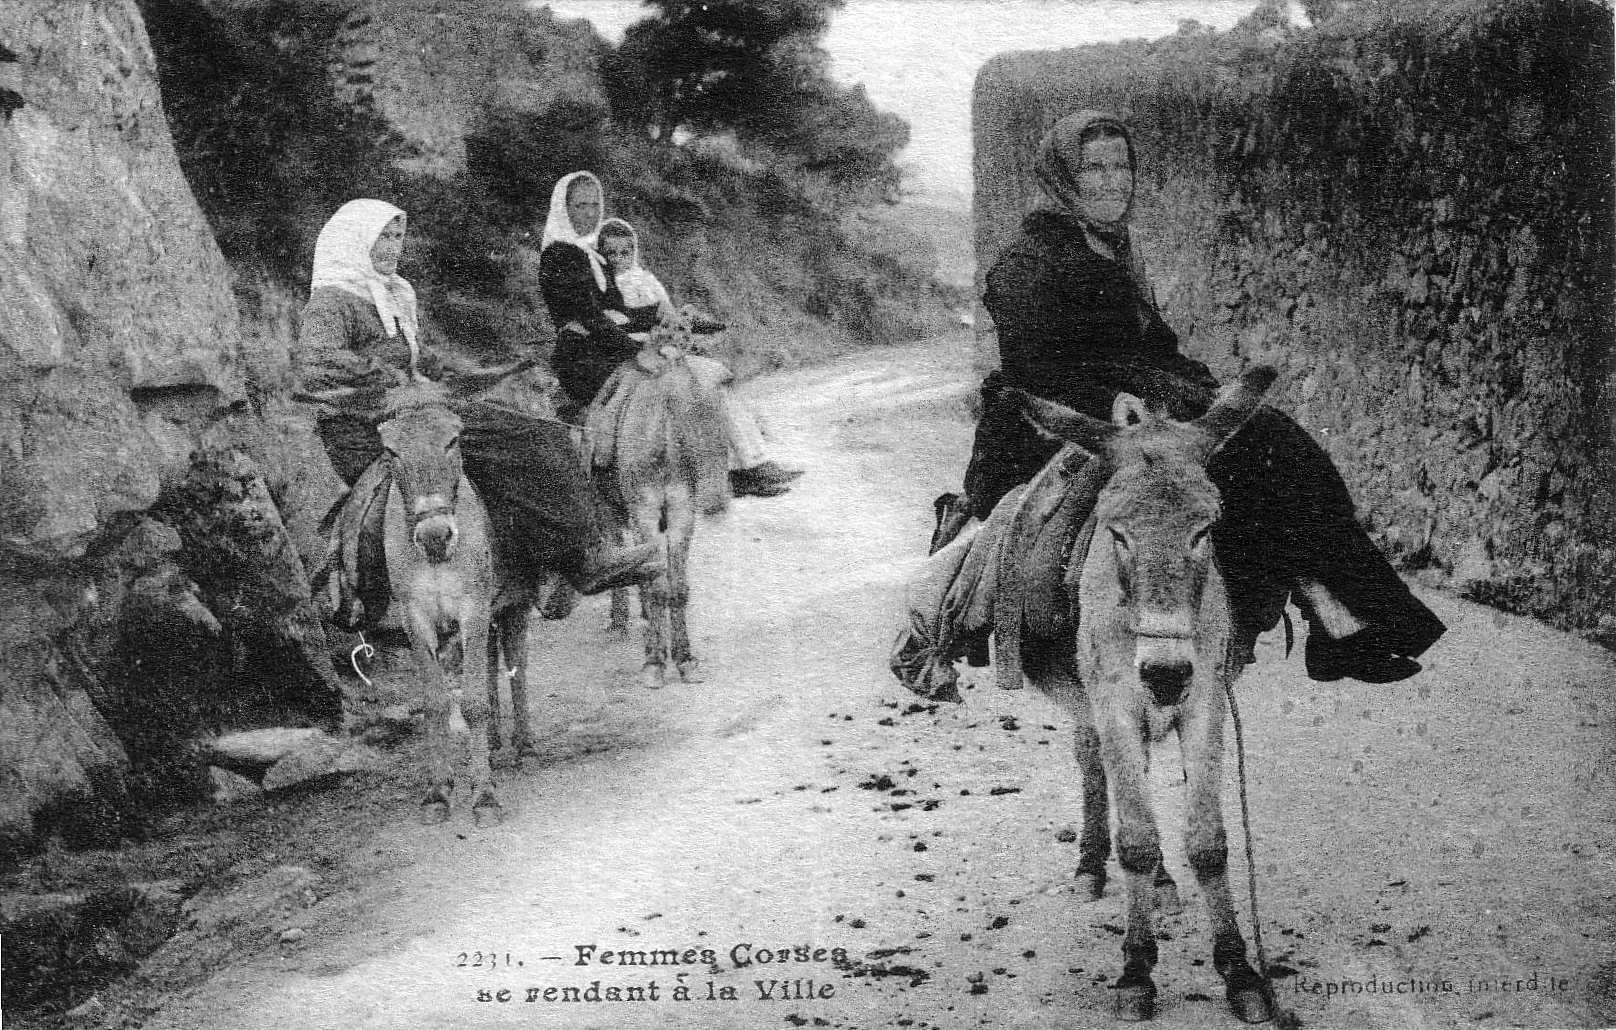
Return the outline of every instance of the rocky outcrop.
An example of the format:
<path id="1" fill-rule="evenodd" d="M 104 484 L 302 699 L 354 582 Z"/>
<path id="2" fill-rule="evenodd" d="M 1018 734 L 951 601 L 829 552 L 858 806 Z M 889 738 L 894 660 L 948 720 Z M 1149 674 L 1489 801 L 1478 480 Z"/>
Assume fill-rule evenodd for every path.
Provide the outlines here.
<path id="1" fill-rule="evenodd" d="M 1037 192 L 1030 164 L 1041 136 L 1060 115 L 1084 106 L 1121 112 L 1138 130 L 1141 183 L 1135 233 L 1167 316 L 1189 349 L 1227 377 L 1252 360 L 1278 365 L 1282 378 L 1271 396 L 1326 443 L 1381 543 L 1407 567 L 1472 597 L 1616 643 L 1616 344 L 1613 340 L 1611 19 L 1608 7 L 1588 0 L 1467 0 L 1437 8 L 1368 4 L 1306 30 L 1250 24 L 1227 35 L 1188 30 L 1165 41 L 1002 56 L 983 69 L 975 93 L 978 268 L 987 269 Z"/>
<path id="2" fill-rule="evenodd" d="M 332 712 L 335 686 L 298 557 L 272 495 L 271 477 L 312 502 L 330 495 L 329 471 L 267 460 L 266 440 L 298 436 L 247 407 L 237 309 L 227 269 L 175 159 L 142 22 L 132 0 L 31 0 L 0 6 L 0 854 L 54 832 L 78 840 L 115 835 L 134 802 L 207 791 L 205 768 L 180 760 L 196 727 L 231 710 L 231 694 L 268 695 L 306 716 Z M 222 578 L 203 558 L 232 517 L 251 524 L 256 589 Z M 185 491 L 215 469 L 224 454 L 239 497 Z M 195 454 L 215 456 L 199 469 Z"/>

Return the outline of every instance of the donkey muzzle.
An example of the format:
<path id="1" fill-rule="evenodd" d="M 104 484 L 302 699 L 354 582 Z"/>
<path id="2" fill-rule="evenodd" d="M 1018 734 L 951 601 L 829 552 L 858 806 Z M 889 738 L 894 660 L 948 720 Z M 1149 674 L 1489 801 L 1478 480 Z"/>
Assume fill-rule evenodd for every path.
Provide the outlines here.
<path id="1" fill-rule="evenodd" d="M 413 541 L 430 563 L 445 563 L 452 555 L 458 535 L 453 515 L 439 514 L 421 520 L 416 526 L 413 532 Z"/>
<path id="2" fill-rule="evenodd" d="M 1139 636 L 1136 645 L 1136 664 L 1142 683 L 1157 706 L 1172 706 L 1182 701 L 1189 688 L 1193 676 L 1195 655 L 1193 638 L 1176 636 Z"/>

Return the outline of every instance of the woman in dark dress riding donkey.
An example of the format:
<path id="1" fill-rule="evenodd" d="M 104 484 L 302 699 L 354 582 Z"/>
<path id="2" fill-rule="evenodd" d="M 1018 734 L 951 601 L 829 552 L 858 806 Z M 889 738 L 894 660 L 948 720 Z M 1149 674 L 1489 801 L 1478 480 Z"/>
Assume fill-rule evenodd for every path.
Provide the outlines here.
<path id="1" fill-rule="evenodd" d="M 1175 419 L 1193 419 L 1208 409 L 1218 385 L 1205 365 L 1179 353 L 1177 337 L 1162 319 L 1128 233 L 1136 180 L 1136 158 L 1130 133 L 1119 118 L 1084 110 L 1061 119 L 1044 139 L 1034 167 L 1045 197 L 988 273 L 984 301 L 997 330 L 1001 364 L 983 383 L 984 406 L 965 483 L 969 513 L 984 519 L 1007 492 L 1032 478 L 1060 447 L 1030 427 L 1001 391 L 1014 386 L 1108 421 L 1117 395 L 1124 392 L 1165 407 Z M 1311 678 L 1392 682 L 1419 671 L 1416 658 L 1446 631 L 1439 619 L 1411 593 L 1359 526 L 1345 485 L 1323 450 L 1290 417 L 1264 406 L 1215 457 L 1209 470 L 1223 497 L 1224 514 L 1214 534 L 1236 617 L 1249 640 L 1275 624 L 1281 611 L 1274 599 L 1290 594 L 1309 622 L 1305 664 Z M 946 543 L 962 520 L 941 526 L 934 547 Z M 940 497 L 938 515 L 946 521 L 948 504 Z"/>

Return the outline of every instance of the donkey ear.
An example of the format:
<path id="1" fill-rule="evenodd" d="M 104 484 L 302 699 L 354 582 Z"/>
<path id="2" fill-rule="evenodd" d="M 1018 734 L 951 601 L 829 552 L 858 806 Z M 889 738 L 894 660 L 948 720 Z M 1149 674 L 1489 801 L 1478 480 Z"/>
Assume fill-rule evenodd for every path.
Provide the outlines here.
<path id="1" fill-rule="evenodd" d="M 1271 366 L 1257 365 L 1246 371 L 1237 382 L 1225 388 L 1210 409 L 1193 423 L 1207 432 L 1210 440 L 1209 455 L 1214 452 L 1241 427 L 1256 409 L 1265 394 L 1277 377 L 1277 373 Z"/>
<path id="2" fill-rule="evenodd" d="M 1036 397 L 1016 388 L 1006 388 L 1005 396 L 1020 407 L 1022 414 L 1033 427 L 1049 437 L 1073 444 L 1092 455 L 1101 454 L 1117 431 L 1115 426 L 1051 401 Z"/>
<path id="3" fill-rule="evenodd" d="M 1112 408 L 1112 422 L 1119 430 L 1144 423 L 1151 418 L 1151 413 L 1145 402 L 1132 394 L 1120 393 L 1114 400 Z"/>

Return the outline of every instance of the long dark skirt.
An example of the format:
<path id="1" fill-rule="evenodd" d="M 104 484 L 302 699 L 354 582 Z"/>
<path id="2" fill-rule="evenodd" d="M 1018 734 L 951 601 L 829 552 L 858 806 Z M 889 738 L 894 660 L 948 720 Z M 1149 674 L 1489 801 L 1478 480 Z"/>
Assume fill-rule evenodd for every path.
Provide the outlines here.
<path id="1" fill-rule="evenodd" d="M 508 571 L 570 570 L 589 547 L 604 538 L 594 486 L 584 471 L 567 427 L 555 421 L 536 419 L 520 411 L 483 400 L 455 405 L 463 421 L 461 440 L 464 469 L 489 512 L 495 545 Z M 373 420 L 347 413 L 326 413 L 318 419 L 319 434 L 339 475 L 350 485 L 368 465 L 383 453 Z"/>
<path id="2" fill-rule="evenodd" d="M 1444 626 L 1409 590 L 1360 525 L 1348 489 L 1326 453 L 1303 428 L 1279 410 L 1262 406 L 1213 458 L 1208 470 L 1223 499 L 1223 515 L 1213 535 L 1237 623 L 1254 635 L 1276 626 L 1285 600 L 1300 580 L 1318 580 L 1358 620 L 1386 631 L 1400 651 L 1417 656 L 1442 634 Z M 1036 433 L 1015 410 L 1004 410 L 989 391 L 965 482 L 974 515 L 984 518 L 1010 489 L 1031 479 L 1061 446 Z"/>

